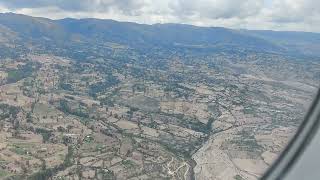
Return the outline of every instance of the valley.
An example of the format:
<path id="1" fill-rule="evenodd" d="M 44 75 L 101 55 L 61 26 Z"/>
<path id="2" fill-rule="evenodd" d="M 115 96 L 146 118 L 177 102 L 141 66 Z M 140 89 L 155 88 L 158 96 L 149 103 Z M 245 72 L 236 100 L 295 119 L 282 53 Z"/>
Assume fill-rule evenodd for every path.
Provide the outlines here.
<path id="1" fill-rule="evenodd" d="M 320 61 L 316 53 L 302 54 L 293 54 L 289 51 L 277 51 L 278 44 L 270 44 L 252 37 L 228 45 L 219 43 L 212 45 L 182 37 L 176 45 L 167 45 L 168 41 L 160 41 L 157 36 L 150 35 L 155 29 L 140 38 L 135 39 L 140 34 L 106 37 L 94 39 L 76 30 L 70 30 L 68 25 L 76 20 L 62 20 L 58 23 L 52 20 L 16 15 L 11 15 L 18 23 L 1 22 L 10 15 L 0 16 L 0 23 L 12 30 L 3 29 L 1 46 L 0 87 L 0 179 L 186 179 L 258 179 L 279 155 L 302 121 L 317 90 L 320 80 Z M 140 27 L 145 25 L 116 23 L 112 25 L 102 26 L 91 31 L 104 31 L 103 34 L 114 33 L 118 26 Z M 23 26 L 24 22 L 34 21 L 33 30 L 20 32 L 14 26 Z M 67 31 L 68 37 L 73 40 L 63 42 L 62 34 L 55 34 L 63 30 Z M 249 48 L 252 42 L 262 43 L 261 48 Z M 56 28 L 51 31 L 47 30 L 48 24 Z M 189 41 L 202 44 L 190 46 Z M 131 37 L 136 40 L 127 44 Z M 172 32 L 168 32 L 168 37 L 173 36 Z M 150 39 L 157 43 L 149 43 Z"/>

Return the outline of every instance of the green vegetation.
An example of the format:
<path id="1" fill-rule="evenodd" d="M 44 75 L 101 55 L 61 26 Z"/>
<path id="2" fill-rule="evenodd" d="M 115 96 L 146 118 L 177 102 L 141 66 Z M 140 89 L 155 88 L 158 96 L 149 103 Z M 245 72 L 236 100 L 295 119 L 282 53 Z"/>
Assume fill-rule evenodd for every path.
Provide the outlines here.
<path id="1" fill-rule="evenodd" d="M 4 170 L 1 170 L 0 168 L 0 178 L 2 178 L 8 176 L 10 173 Z"/>
<path id="2" fill-rule="evenodd" d="M 278 142 L 284 142 L 302 117 L 307 99 L 311 99 L 312 87 L 319 82 L 320 63 L 315 60 L 305 61 L 310 57 L 293 60 L 294 56 L 268 49 L 269 45 L 263 39 L 249 38 L 245 31 L 240 33 L 219 28 L 200 28 L 192 26 L 168 25 L 142 26 L 138 24 L 124 23 L 91 19 L 79 20 L 65 19 L 58 22 L 34 18 L 27 22 L 35 22 L 26 28 L 36 27 L 22 32 L 18 20 L 8 28 L 20 41 L 3 41 L 18 53 L 5 48 L 6 52 L 0 52 L 1 61 L 0 66 L 0 131 L 4 142 L 0 145 L 10 154 L 0 162 L 2 169 L 9 170 L 16 179 L 52 179 L 59 174 L 63 174 L 63 178 L 88 179 L 173 179 L 195 179 L 198 174 L 186 169 L 206 160 L 207 152 L 218 147 L 221 151 L 234 150 L 228 154 L 229 158 L 220 153 L 211 157 L 230 161 L 234 158 L 245 159 L 261 159 L 261 153 L 266 151 L 273 152 L 278 151 L 281 145 L 277 142 L 257 141 L 256 137 L 280 138 Z M 11 59 L 3 56 L 9 53 L 22 54 L 17 58 Z M 243 180 L 240 166 L 234 179 Z M 12 21 L 6 21 L 0 31 L 7 31 L 6 26 Z M 263 43 L 263 48 L 255 49 L 255 43 Z M 168 173 L 168 168 L 178 172 L 173 175 Z M 23 15 L 15 16 L 16 21 Z M 19 157 L 20 162 L 12 163 Z M 213 165 L 204 163 L 202 167 Z M 201 147 L 206 143 L 206 149 Z"/>
<path id="3" fill-rule="evenodd" d="M 115 180 L 116 178 L 114 172 L 110 170 L 99 170 L 99 174 L 102 174 L 102 179 L 107 180 Z"/>
<path id="4" fill-rule="evenodd" d="M 64 112 L 70 114 L 84 118 L 89 118 L 89 114 L 86 111 L 84 107 L 79 104 L 79 105 L 77 109 L 72 109 L 71 106 L 67 100 L 63 99 L 62 99 L 59 104 L 59 106 L 60 104 L 59 109 Z"/>
<path id="5" fill-rule="evenodd" d="M 38 65 L 39 64 L 30 63 L 28 63 L 22 66 L 18 66 L 18 69 L 13 69 L 8 71 L 8 75 L 7 80 L 8 83 L 14 83 L 30 76 L 31 76 L 34 71 L 39 68 Z"/>
<path id="6" fill-rule="evenodd" d="M 64 167 L 68 167 L 74 164 L 73 155 L 74 157 L 74 148 L 72 146 L 68 146 L 68 151 L 64 161 L 63 164 Z"/>
<path id="7" fill-rule="evenodd" d="M 73 91 L 73 88 L 71 84 L 62 83 L 59 85 L 61 89 L 68 91 Z"/>
<path id="8" fill-rule="evenodd" d="M 90 84 L 89 91 L 89 95 L 93 96 L 94 98 L 97 94 L 105 92 L 107 89 L 116 85 L 120 82 L 116 77 L 111 74 L 110 74 L 105 77 L 105 78 L 102 82 L 98 82 L 91 85 Z"/>
<path id="9" fill-rule="evenodd" d="M 206 130 L 210 133 L 211 132 L 213 123 L 215 119 L 211 117 L 212 118 L 209 118 L 207 123 L 206 126 Z"/>
<path id="10" fill-rule="evenodd" d="M 0 119 L 3 119 L 11 117 L 16 118 L 17 114 L 20 112 L 20 108 L 6 104 L 0 104 Z"/>
<path id="11" fill-rule="evenodd" d="M 136 165 L 133 161 L 129 160 L 123 160 L 122 163 L 126 168 L 134 168 Z"/>
<path id="12" fill-rule="evenodd" d="M 237 180 L 244 180 L 244 178 L 243 178 L 239 175 L 234 176 L 234 179 Z"/>
<path id="13" fill-rule="evenodd" d="M 52 168 L 47 168 L 44 166 L 40 171 L 35 173 L 28 177 L 28 180 L 41 180 L 48 179 L 58 172 L 61 171 L 65 170 L 68 167 L 72 166 L 74 162 L 73 161 L 74 150 L 73 149 L 70 145 L 68 148 L 68 152 L 63 163 L 63 164 L 56 166 Z"/>
<path id="14" fill-rule="evenodd" d="M 254 136 L 245 131 L 240 132 L 242 133 L 241 139 L 234 139 L 229 141 L 231 144 L 235 144 L 236 145 L 242 149 L 247 151 L 250 152 L 254 152 L 254 154 L 260 154 L 263 148 L 260 144 L 258 144 Z"/>
<path id="15" fill-rule="evenodd" d="M 40 170 L 40 171 L 35 173 L 28 177 L 28 180 L 40 180 L 49 179 L 49 177 L 53 176 L 54 172 L 54 169 L 43 169 L 45 170 Z"/>
<path id="16" fill-rule="evenodd" d="M 43 141 L 44 143 L 48 142 L 48 141 L 52 135 L 52 132 L 49 130 L 41 128 L 37 128 L 36 130 L 36 134 L 37 133 L 42 135 Z"/>
<path id="17" fill-rule="evenodd" d="M 27 152 L 24 148 L 14 145 L 16 146 L 14 146 L 11 148 L 9 150 L 17 154 L 22 155 L 26 155 L 26 151 Z"/>

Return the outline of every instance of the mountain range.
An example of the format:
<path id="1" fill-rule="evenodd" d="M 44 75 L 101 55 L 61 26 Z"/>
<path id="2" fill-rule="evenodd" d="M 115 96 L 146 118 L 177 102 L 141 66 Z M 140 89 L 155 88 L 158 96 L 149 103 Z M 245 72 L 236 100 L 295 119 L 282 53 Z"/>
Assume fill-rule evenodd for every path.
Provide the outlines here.
<path id="1" fill-rule="evenodd" d="M 222 50 L 234 50 L 263 52 L 298 56 L 319 57 L 320 37 L 320 33 L 297 32 L 246 30 L 240 30 L 217 27 L 200 27 L 182 24 L 159 24 L 149 25 L 126 22 L 120 22 L 112 20 L 92 19 L 73 19 L 69 18 L 58 20 L 54 20 L 11 13 L 0 14 L 0 42 L 6 42 L 0 46 L 10 47 L 14 44 L 30 48 L 30 47 L 49 46 L 52 50 L 55 47 L 61 47 L 66 48 L 79 46 L 79 50 L 83 46 L 87 47 L 99 45 L 104 45 L 107 43 L 113 43 L 133 49 L 147 51 L 151 48 L 172 49 L 176 48 L 181 49 L 200 49 L 209 51 Z"/>

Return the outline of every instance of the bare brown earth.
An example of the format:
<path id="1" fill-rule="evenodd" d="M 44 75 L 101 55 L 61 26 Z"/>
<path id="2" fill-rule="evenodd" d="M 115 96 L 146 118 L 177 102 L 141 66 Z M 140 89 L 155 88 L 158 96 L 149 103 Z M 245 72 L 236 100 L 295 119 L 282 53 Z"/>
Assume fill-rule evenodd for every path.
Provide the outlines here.
<path id="1" fill-rule="evenodd" d="M 298 70 L 296 63 L 289 63 L 276 56 L 271 58 L 284 62 L 279 66 L 259 65 L 259 61 L 264 61 L 265 56 L 253 57 L 251 61 L 232 63 L 220 67 L 219 63 L 225 63 L 234 57 L 216 55 L 208 59 L 202 59 L 195 62 L 189 57 L 184 61 L 175 59 L 168 69 L 153 69 L 129 62 L 118 68 L 107 60 L 102 63 L 98 58 L 88 62 L 76 62 L 71 59 L 45 54 L 32 54 L 22 58 L 2 60 L 0 71 L 1 84 L 0 89 L 1 120 L 0 139 L 0 178 L 86 179 L 242 179 L 258 179 L 272 163 L 295 132 L 320 82 L 312 74 L 320 69 L 320 64 L 315 65 L 309 72 Z M 27 66 L 28 73 L 20 79 L 9 81 L 19 75 L 13 70 L 22 71 L 20 67 Z M 295 73 L 287 69 L 296 68 Z M 173 76 L 180 81 L 172 80 Z"/>

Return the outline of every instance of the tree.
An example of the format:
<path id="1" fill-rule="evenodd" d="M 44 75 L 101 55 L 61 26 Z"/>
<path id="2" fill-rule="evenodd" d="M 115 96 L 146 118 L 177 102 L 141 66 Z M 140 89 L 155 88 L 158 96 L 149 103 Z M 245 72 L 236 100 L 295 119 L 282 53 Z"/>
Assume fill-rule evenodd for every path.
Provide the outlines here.
<path id="1" fill-rule="evenodd" d="M 3 131 L 4 126 L 4 122 L 1 121 L 0 124 L 0 131 Z"/>
<path id="2" fill-rule="evenodd" d="M 68 125 L 67 126 L 67 130 L 68 134 L 70 131 L 73 127 L 74 126 Z"/>
<path id="3" fill-rule="evenodd" d="M 27 123 L 32 123 L 32 119 L 31 112 L 28 112 L 26 116 L 26 119 Z"/>

